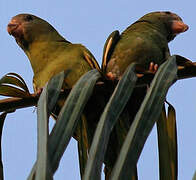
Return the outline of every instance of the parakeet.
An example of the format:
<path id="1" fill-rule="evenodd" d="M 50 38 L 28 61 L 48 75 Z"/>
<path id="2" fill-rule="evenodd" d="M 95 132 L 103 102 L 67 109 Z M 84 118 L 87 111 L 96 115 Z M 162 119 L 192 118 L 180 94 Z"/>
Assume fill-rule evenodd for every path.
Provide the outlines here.
<path id="1" fill-rule="evenodd" d="M 45 85 L 50 79 L 50 78 L 64 70 L 70 70 L 69 74 L 65 80 L 64 84 L 64 88 L 71 88 L 81 76 L 90 70 L 94 68 L 100 70 L 99 66 L 97 62 L 94 57 L 87 48 L 80 44 L 73 44 L 64 38 L 56 31 L 54 27 L 44 20 L 40 18 L 30 14 L 19 14 L 12 18 L 10 22 L 7 27 L 8 33 L 14 37 L 17 43 L 24 51 L 30 61 L 34 73 L 33 82 L 34 86 L 34 90 L 37 91 Z"/>
<path id="2" fill-rule="evenodd" d="M 10 22 L 7 27 L 8 33 L 14 37 L 17 43 L 24 51 L 30 61 L 34 74 L 33 81 L 34 87 L 34 91 L 39 94 L 46 83 L 55 75 L 63 71 L 69 71 L 69 72 L 64 81 L 63 85 L 63 89 L 71 89 L 76 82 L 82 75 L 91 70 L 95 68 L 99 71 L 101 71 L 97 62 L 94 57 L 87 48 L 80 44 L 73 44 L 64 38 L 56 31 L 54 27 L 44 20 L 40 18 L 30 14 L 19 14 L 12 18 Z M 67 97 L 67 95 L 64 96 L 59 100 L 52 113 L 54 119 L 56 119 Z M 78 142 L 78 143 L 82 142 L 88 144 L 90 140 L 85 140 L 88 142 L 83 142 L 82 138 L 83 138 L 80 132 L 85 128 L 79 125 L 84 122 L 81 120 L 73 136 Z M 84 112 L 82 116 L 86 119 L 88 124 L 90 123 L 89 128 L 90 130 L 91 123 L 93 120 L 90 115 Z M 96 112 L 103 111 L 102 110 L 96 110 Z M 96 113 L 95 114 L 93 118 L 98 114 Z M 81 151 L 79 148 L 79 154 Z M 78 128 L 82 129 L 77 130 Z"/>
<path id="3" fill-rule="evenodd" d="M 170 55 L 168 46 L 168 42 L 174 39 L 177 34 L 187 31 L 188 29 L 188 25 L 184 24 L 181 18 L 177 15 L 171 12 L 166 11 L 164 12 L 155 12 L 149 13 L 145 15 L 131 25 L 120 35 L 118 31 L 114 31 L 109 37 L 105 45 L 102 66 L 102 68 L 105 73 L 107 78 L 113 80 L 118 79 L 122 76 L 128 65 L 134 62 L 137 63 L 136 70 L 143 72 L 148 70 L 152 71 L 157 69 L 157 66 L 164 62 Z"/>
<path id="4" fill-rule="evenodd" d="M 108 80 L 119 80 L 128 66 L 132 63 L 136 63 L 136 72 L 142 74 L 150 71 L 154 73 L 157 69 L 159 65 L 165 61 L 170 55 L 168 46 L 168 42 L 174 39 L 177 34 L 184 32 L 188 29 L 187 25 L 183 23 L 182 19 L 177 15 L 173 13 L 169 12 L 153 12 L 145 15 L 131 25 L 120 35 L 119 31 L 115 31 L 110 34 L 106 41 L 104 48 L 102 66 L 102 70 Z M 145 86 L 135 88 L 129 100 L 111 134 L 108 149 L 105 158 L 105 165 L 106 176 L 109 177 L 113 167 L 115 163 L 123 143 L 136 114 L 137 113 L 144 98 L 146 94 L 147 88 L 146 84 Z M 129 179 L 137 179 L 136 172 L 135 174 Z"/>

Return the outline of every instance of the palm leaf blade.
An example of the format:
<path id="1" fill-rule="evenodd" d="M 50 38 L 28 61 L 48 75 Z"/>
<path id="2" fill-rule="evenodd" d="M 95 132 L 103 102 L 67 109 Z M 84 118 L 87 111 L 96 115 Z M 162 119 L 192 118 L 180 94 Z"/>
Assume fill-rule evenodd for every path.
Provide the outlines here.
<path id="1" fill-rule="evenodd" d="M 65 103 L 61 110 L 61 111 L 58 117 L 57 122 L 50 135 L 48 144 L 49 150 L 49 156 L 51 161 L 51 165 L 53 173 L 55 172 L 58 167 L 59 162 L 64 152 L 75 129 L 82 112 L 91 94 L 95 84 L 97 80 L 100 76 L 100 73 L 96 70 L 92 70 L 88 72 L 78 80 L 74 87 L 67 98 Z"/>
<path id="2" fill-rule="evenodd" d="M 149 89 L 140 109 L 137 114 L 127 136 L 122 148 L 116 164 L 112 172 L 111 179 L 113 180 L 126 179 L 131 176 L 135 166 L 136 165 L 145 142 L 155 122 L 158 118 L 160 114 L 165 98 L 167 92 L 169 87 L 173 84 L 176 79 L 177 68 L 174 55 L 172 56 L 162 65 L 161 65 L 152 82 L 150 89 Z"/>
<path id="3" fill-rule="evenodd" d="M 94 179 L 92 180 L 99 179 L 100 179 L 101 168 L 103 161 L 104 156 L 109 139 L 110 133 L 115 123 L 126 104 L 132 92 L 137 79 L 136 74 L 135 76 L 134 69 L 135 65 L 133 64 L 129 66 L 123 77 L 119 82 L 114 92 L 106 106 L 104 111 L 100 119 L 96 129 L 90 151 L 89 156 L 86 167 L 85 172 L 83 179 L 85 180 Z"/>

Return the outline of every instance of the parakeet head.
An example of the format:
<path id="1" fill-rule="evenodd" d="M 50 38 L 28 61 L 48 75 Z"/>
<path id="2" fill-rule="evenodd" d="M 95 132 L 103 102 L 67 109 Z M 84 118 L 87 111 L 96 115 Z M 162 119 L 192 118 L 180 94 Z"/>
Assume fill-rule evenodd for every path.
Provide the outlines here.
<path id="1" fill-rule="evenodd" d="M 20 14 L 15 16 L 14 16 L 9 23 L 7 27 L 7 29 L 8 33 L 14 37 L 21 48 L 26 49 L 27 49 L 30 43 L 37 41 L 60 41 L 65 39 L 58 34 L 58 33 L 49 23 L 42 19 L 33 15 L 29 14 Z"/>
<path id="2" fill-rule="evenodd" d="M 167 36 L 167 38 L 168 42 L 174 39 L 177 34 L 184 32 L 188 30 L 188 25 L 186 25 L 178 15 L 174 13 L 167 11 L 163 11 L 161 12 L 152 12 L 147 14 L 142 17 L 137 21 L 134 23 L 143 22 L 148 22 L 158 29 L 164 31 L 164 32 Z"/>

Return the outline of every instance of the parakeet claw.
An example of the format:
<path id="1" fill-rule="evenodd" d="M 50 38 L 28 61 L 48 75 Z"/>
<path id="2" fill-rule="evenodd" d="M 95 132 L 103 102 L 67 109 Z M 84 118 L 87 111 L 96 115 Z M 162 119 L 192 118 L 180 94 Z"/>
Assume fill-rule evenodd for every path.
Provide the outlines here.
<path id="1" fill-rule="evenodd" d="M 145 73 L 149 73 L 154 74 L 157 72 L 158 68 L 158 64 L 154 64 L 154 62 L 151 62 L 149 66 L 149 69 L 143 73 L 137 73 L 137 77 L 139 78 L 143 77 Z"/>
<path id="2" fill-rule="evenodd" d="M 158 68 L 158 64 L 154 64 L 154 62 L 151 62 L 149 68 L 149 72 L 153 73 L 154 74 L 157 72 Z"/>
<path id="3" fill-rule="evenodd" d="M 38 88 L 35 93 L 35 95 L 39 97 L 41 94 L 43 90 L 43 88 Z"/>
<path id="4" fill-rule="evenodd" d="M 140 74 L 138 73 L 136 74 L 138 78 L 140 78 L 144 76 L 144 74 Z"/>
<path id="5" fill-rule="evenodd" d="M 108 72 L 106 75 L 106 76 L 108 79 L 113 81 L 117 78 L 116 75 L 111 72 Z"/>

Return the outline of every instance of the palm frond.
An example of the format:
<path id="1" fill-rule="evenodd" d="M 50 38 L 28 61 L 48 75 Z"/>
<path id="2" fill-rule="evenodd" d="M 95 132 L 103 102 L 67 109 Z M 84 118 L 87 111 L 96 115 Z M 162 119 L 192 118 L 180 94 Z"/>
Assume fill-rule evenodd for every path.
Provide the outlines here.
<path id="1" fill-rule="evenodd" d="M 175 58 L 173 55 L 170 59 L 160 66 L 160 67 L 154 78 L 145 98 L 131 126 L 122 148 L 119 156 L 115 166 L 112 172 L 111 179 L 116 180 L 126 179 L 129 177 L 131 177 L 134 170 L 135 165 L 136 165 L 142 150 L 145 142 L 154 124 L 158 118 L 161 112 L 162 107 L 169 87 L 175 82 L 176 78 L 177 68 Z"/>

